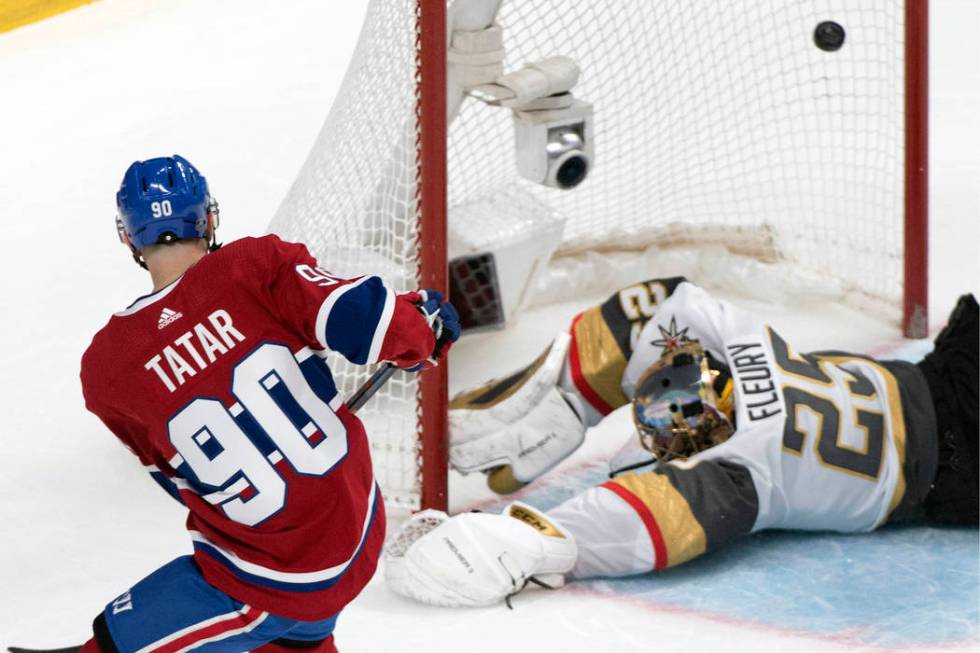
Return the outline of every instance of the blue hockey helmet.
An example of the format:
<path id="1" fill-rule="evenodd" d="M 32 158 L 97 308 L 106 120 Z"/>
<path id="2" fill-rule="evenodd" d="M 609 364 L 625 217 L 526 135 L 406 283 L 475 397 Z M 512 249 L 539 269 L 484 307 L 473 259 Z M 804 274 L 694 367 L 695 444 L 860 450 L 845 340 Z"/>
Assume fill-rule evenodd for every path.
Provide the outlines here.
<path id="1" fill-rule="evenodd" d="M 137 252 L 152 244 L 177 240 L 208 237 L 208 212 L 217 213 L 217 203 L 211 198 L 206 179 L 189 161 L 178 155 L 133 162 L 127 170 L 117 195 L 117 229 L 124 244 L 129 244 Z"/>

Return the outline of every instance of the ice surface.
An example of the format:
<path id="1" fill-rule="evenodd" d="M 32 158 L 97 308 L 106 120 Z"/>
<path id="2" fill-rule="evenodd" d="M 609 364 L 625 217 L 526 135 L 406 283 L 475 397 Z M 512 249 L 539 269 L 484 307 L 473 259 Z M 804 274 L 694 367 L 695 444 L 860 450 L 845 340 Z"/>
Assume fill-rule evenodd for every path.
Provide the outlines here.
<path id="1" fill-rule="evenodd" d="M 79 356 L 108 315 L 147 290 L 147 280 L 115 241 L 113 194 L 129 161 L 179 151 L 205 171 L 222 206 L 224 240 L 262 232 L 313 143 L 354 44 L 363 7 L 360 2 L 221 0 L 103 0 L 65 15 L 0 36 L 0 218 L 5 238 L 0 264 L 4 320 L 0 320 L 0 394 L 4 416 L 0 429 L 0 645 L 58 646 L 84 640 L 92 618 L 104 604 L 165 561 L 190 551 L 181 508 L 164 495 L 83 406 L 77 379 Z M 529 591 L 516 598 L 515 609 L 443 610 L 414 605 L 389 593 L 379 575 L 341 617 L 337 635 L 343 651 L 701 651 L 978 650 L 977 532 L 963 529 L 895 528 L 864 536 L 766 534 L 657 577 L 576 583 L 559 592 Z M 979 289 L 978 162 L 980 83 L 976 4 L 971 0 L 934 0 L 932 66 L 932 317 L 937 327 L 961 291 Z M 775 305 L 733 296 L 746 307 L 759 311 L 800 348 L 834 347 L 881 354 L 905 347 L 907 356 L 921 355 L 921 345 L 903 343 L 894 327 L 836 304 Z M 586 297 L 523 315 L 513 331 L 482 334 L 459 343 L 452 371 L 454 389 L 509 371 L 539 352 L 574 312 L 596 298 Z M 614 418 L 591 433 L 586 446 L 547 482 L 528 487 L 525 498 L 546 505 L 599 478 L 624 434 Z M 452 479 L 456 507 L 493 505 L 479 477 Z M 501 354 L 479 356 L 485 346 Z"/>

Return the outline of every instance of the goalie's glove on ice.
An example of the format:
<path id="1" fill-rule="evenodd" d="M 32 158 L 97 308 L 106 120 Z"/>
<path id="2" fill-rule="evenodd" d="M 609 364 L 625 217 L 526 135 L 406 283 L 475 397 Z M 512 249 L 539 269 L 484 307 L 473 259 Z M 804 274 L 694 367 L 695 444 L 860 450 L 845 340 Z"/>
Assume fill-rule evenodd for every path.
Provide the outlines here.
<path id="1" fill-rule="evenodd" d="M 436 290 L 428 289 L 412 293 L 408 293 L 404 296 L 414 303 L 431 328 L 435 337 L 435 345 L 433 351 L 426 360 L 405 369 L 411 372 L 418 372 L 437 366 L 439 362 L 448 352 L 454 342 L 458 340 L 461 333 L 461 328 L 457 311 L 448 301 L 444 301 L 442 293 Z"/>
<path id="2" fill-rule="evenodd" d="M 416 514 L 399 530 L 386 547 L 385 572 L 387 584 L 396 593 L 426 604 L 450 607 L 472 607 L 492 605 L 503 601 L 535 580 L 551 588 L 563 586 L 564 575 L 571 570 L 577 560 L 577 547 L 573 536 L 558 523 L 526 504 L 516 502 L 509 505 L 502 514 L 466 513 L 451 517 L 441 512 L 428 510 Z"/>

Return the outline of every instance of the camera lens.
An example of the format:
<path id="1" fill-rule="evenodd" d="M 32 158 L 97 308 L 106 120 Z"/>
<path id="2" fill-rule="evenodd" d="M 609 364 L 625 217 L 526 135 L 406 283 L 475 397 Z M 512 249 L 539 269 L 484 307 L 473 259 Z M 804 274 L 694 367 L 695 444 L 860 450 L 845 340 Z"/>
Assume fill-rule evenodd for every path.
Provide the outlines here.
<path id="1" fill-rule="evenodd" d="M 556 182 L 558 186 L 563 189 L 568 189 L 573 188 L 580 184 L 586 177 L 588 170 L 588 161 L 585 156 L 578 154 L 573 154 L 561 163 L 556 173 Z"/>

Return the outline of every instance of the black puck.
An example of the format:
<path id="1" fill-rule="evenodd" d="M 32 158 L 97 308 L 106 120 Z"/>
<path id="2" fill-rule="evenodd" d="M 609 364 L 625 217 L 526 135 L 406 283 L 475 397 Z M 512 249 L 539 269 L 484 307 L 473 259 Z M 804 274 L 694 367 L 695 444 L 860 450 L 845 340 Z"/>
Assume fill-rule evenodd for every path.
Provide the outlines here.
<path id="1" fill-rule="evenodd" d="M 841 48 L 845 40 L 846 33 L 843 27 L 839 24 L 833 21 L 825 21 L 818 24 L 814 31 L 813 39 L 816 46 L 820 49 L 829 52 L 837 51 Z"/>

